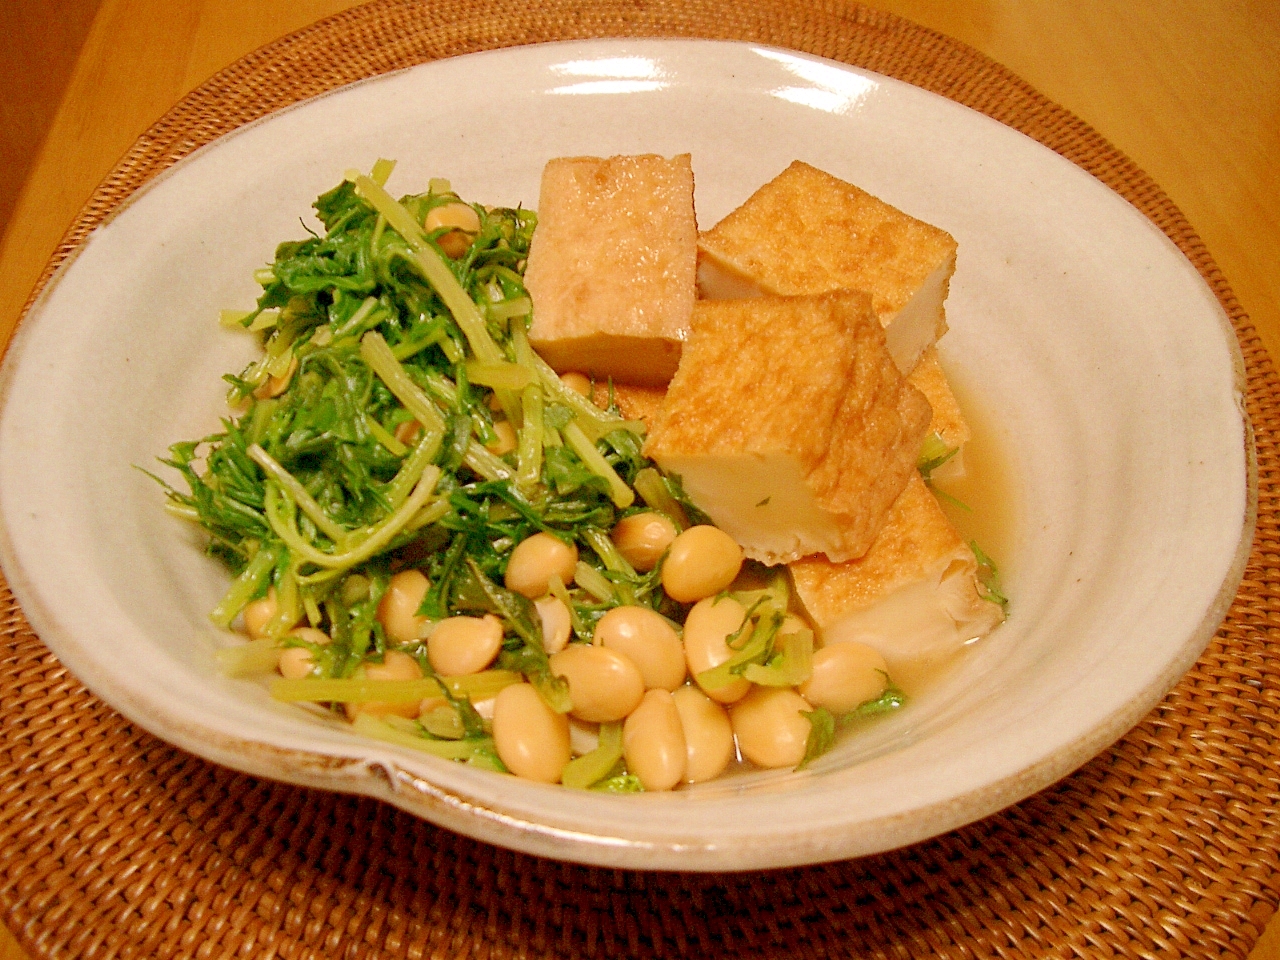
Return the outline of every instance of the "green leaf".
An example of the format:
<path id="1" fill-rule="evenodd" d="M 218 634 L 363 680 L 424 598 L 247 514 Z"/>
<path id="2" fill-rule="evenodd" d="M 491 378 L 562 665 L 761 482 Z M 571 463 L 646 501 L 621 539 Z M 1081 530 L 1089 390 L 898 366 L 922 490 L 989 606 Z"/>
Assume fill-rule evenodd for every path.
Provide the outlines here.
<path id="1" fill-rule="evenodd" d="M 826 752 L 834 745 L 836 733 L 836 719 L 826 708 L 818 707 L 811 711 L 802 711 L 802 715 L 810 722 L 811 728 L 807 738 L 804 756 L 796 769 L 803 769 L 814 760 Z"/>
<path id="2" fill-rule="evenodd" d="M 591 751 L 570 761 L 565 767 L 561 777 L 562 784 L 573 789 L 587 789 L 608 777 L 622 758 L 623 752 L 622 723 L 601 723 L 599 734 L 599 742 L 597 747 Z"/>
<path id="3" fill-rule="evenodd" d="M 777 639 L 778 652 L 763 665 L 756 663 L 748 664 L 742 675 L 752 682 L 763 686 L 786 687 L 798 686 L 808 680 L 812 674 L 813 648 L 813 634 L 811 630 L 805 628 L 780 635 Z"/>
<path id="4" fill-rule="evenodd" d="M 885 691 L 878 697 L 864 702 L 849 713 L 841 717 L 842 722 L 852 720 L 872 717 L 895 711 L 904 706 L 907 700 L 906 694 L 899 688 L 885 675 L 888 682 Z"/>
<path id="5" fill-rule="evenodd" d="M 739 676 L 743 675 L 749 665 L 767 663 L 774 651 L 773 640 L 783 621 L 783 614 L 771 607 L 767 607 L 752 628 L 752 615 L 755 611 L 751 611 L 739 632 L 725 642 L 736 652 L 725 661 L 717 666 L 699 673 L 696 680 L 704 689 L 713 690 L 726 686 Z M 742 637 L 735 642 L 734 637 Z"/>
<path id="6" fill-rule="evenodd" d="M 497 614 L 521 638 L 522 644 L 517 650 L 504 650 L 500 655 L 498 667 L 520 672 L 527 678 L 550 707 L 560 713 L 566 713 L 572 708 L 567 681 L 551 672 L 549 660 L 542 644 L 541 623 L 533 604 L 526 598 L 492 582 L 472 559 L 468 558 L 466 562 L 470 577 L 460 580 L 456 600 L 461 607 Z"/>
<path id="7" fill-rule="evenodd" d="M 978 578 L 983 599 L 999 604 L 1007 616 L 1010 600 L 1003 590 L 999 571 L 994 561 L 977 545 L 976 541 L 970 541 L 969 545 L 978 561 Z"/>
<path id="8" fill-rule="evenodd" d="M 459 199 L 444 182 L 433 181 L 427 192 L 394 200 L 383 187 L 392 165 L 379 160 L 372 176 L 345 180 L 316 199 L 314 208 L 322 227 L 276 245 L 272 261 L 252 274 L 262 290 L 255 303 L 234 310 L 235 322 L 260 340 L 265 353 L 242 370 L 226 375 L 234 413 L 210 436 L 173 445 L 164 464 L 180 478 L 171 485 L 160 479 L 168 512 L 198 523 L 207 534 L 207 549 L 238 577 L 216 615 L 230 624 L 244 604 L 274 586 L 282 610 L 272 624 L 283 630 L 303 616 L 332 640 L 312 647 L 316 682 L 355 683 L 363 665 L 383 660 L 389 643 L 375 612 L 392 571 L 421 568 L 430 582 L 418 614 L 436 620 L 464 612 L 495 612 L 507 631 L 499 666 L 519 672 L 559 711 L 569 710 L 568 685 L 550 672 L 537 613 L 530 601 L 501 586 L 510 551 L 532 532 L 545 531 L 580 545 L 604 603 L 576 584 L 562 590 L 580 640 L 615 602 L 644 604 L 669 616 L 680 609 L 662 590 L 659 570 L 640 575 L 615 551 L 608 534 L 645 481 L 683 526 L 707 519 L 688 501 L 677 478 L 666 478 L 642 454 L 643 426 L 598 408 L 568 389 L 526 341 L 532 304 L 522 279 L 537 218 L 531 210 L 474 206 L 481 228 L 463 257 L 447 259 L 421 225 L 430 206 Z M 482 745 L 483 721 L 447 678 L 442 682 L 464 738 Z M 516 457 L 498 458 L 484 448 L 503 413 L 519 432 Z M 618 761 L 602 772 L 596 789 L 638 790 Z M 481 745 L 456 758 L 493 769 L 503 768 L 492 748 Z M 757 659 L 734 665 L 767 667 L 773 645 L 765 638 Z M 393 723 L 380 727 L 427 742 L 444 743 Z M 334 688 L 329 704 L 354 696 L 351 685 Z M 274 376 L 277 396 L 254 396 Z M 421 643 L 398 647 L 425 662 Z M 516 682 L 516 675 L 491 671 L 498 682 Z"/>
<path id="9" fill-rule="evenodd" d="M 590 788 L 595 791 L 607 793 L 625 794 L 640 793 L 644 792 L 644 788 L 639 778 L 632 774 L 623 772 L 597 783 Z"/>
<path id="10" fill-rule="evenodd" d="M 945 464 L 958 454 L 960 448 L 949 446 L 937 432 L 932 432 L 923 441 L 917 464 L 917 468 L 924 480 L 930 483 L 932 472 Z"/>

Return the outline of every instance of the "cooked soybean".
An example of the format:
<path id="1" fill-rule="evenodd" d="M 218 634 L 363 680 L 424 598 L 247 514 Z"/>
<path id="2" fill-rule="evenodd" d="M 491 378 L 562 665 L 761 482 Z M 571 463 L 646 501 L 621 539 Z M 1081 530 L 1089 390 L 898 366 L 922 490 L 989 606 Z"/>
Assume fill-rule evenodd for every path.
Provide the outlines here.
<path id="1" fill-rule="evenodd" d="M 434 231 L 444 227 L 452 228 L 438 238 L 437 242 L 443 252 L 452 259 L 458 259 L 466 253 L 480 227 L 479 216 L 471 206 L 459 201 L 435 206 L 427 213 L 424 224 L 427 231 Z"/>
<path id="2" fill-rule="evenodd" d="M 579 719 L 597 723 L 621 720 L 637 707 L 645 691 L 643 677 L 634 663 L 625 655 L 602 646 L 571 644 L 550 658 L 550 668 L 554 674 L 564 677 L 568 684 L 573 716 Z"/>
<path id="3" fill-rule="evenodd" d="M 682 603 L 690 603 L 715 595 L 726 589 L 738 575 L 744 559 L 743 551 L 728 534 L 713 526 L 699 525 L 683 531 L 671 543 L 662 567 L 662 584 L 669 596 Z"/>
<path id="4" fill-rule="evenodd" d="M 285 679 L 301 679 L 311 675 L 315 666 L 313 652 L 309 647 L 287 647 L 281 652 L 278 664 L 278 670 Z M 312 644 L 325 645 L 331 642 L 331 638 L 321 630 L 309 627 L 298 627 L 287 634 Z"/>
<path id="5" fill-rule="evenodd" d="M 792 688 L 757 686 L 730 709 L 730 718 L 739 749 L 744 757 L 758 766 L 769 768 L 796 766 L 803 760 L 811 725 L 803 713 L 812 711 L 812 706 Z"/>
<path id="6" fill-rule="evenodd" d="M 727 644 L 728 639 L 744 627 L 747 611 L 739 602 L 730 597 L 711 597 L 699 601 L 690 611 L 684 627 L 684 646 L 689 672 L 710 698 L 722 703 L 732 703 L 746 695 L 752 684 L 744 678 L 736 677 L 728 683 L 718 687 L 706 688 L 698 678 L 700 674 L 722 664 L 734 654 Z"/>
<path id="7" fill-rule="evenodd" d="M 504 632 L 502 621 L 491 613 L 482 617 L 458 616 L 447 618 L 436 625 L 427 640 L 428 658 L 433 669 L 442 676 L 465 676 L 483 671 L 495 660 L 501 648 Z"/>
<path id="8" fill-rule="evenodd" d="M 549 534 L 540 532 L 521 541 L 513 550 L 509 558 L 504 580 L 507 588 L 530 599 L 537 599 L 548 593 L 551 578 L 554 574 L 566 585 L 572 583 L 578 559 L 577 548 Z"/>
<path id="9" fill-rule="evenodd" d="M 509 420 L 500 420 L 493 424 L 495 439 L 484 446 L 489 452 L 497 456 L 502 456 L 516 449 L 518 442 L 518 437 L 515 429 Z"/>
<path id="10" fill-rule="evenodd" d="M 545 783 L 558 783 L 562 770 L 571 758 L 568 718 L 549 707 L 530 683 L 519 683 L 503 688 L 495 698 L 493 710 L 493 737 L 496 750 L 503 763 L 514 775 Z"/>
<path id="11" fill-rule="evenodd" d="M 813 671 L 810 679 L 800 686 L 799 691 L 812 705 L 824 707 L 835 714 L 847 713 L 867 701 L 876 699 L 884 693 L 888 685 L 887 665 L 884 657 L 876 649 L 861 643 L 849 641 L 831 644 L 815 651 L 812 663 Z"/>
<path id="12" fill-rule="evenodd" d="M 638 706 L 626 718 L 623 729 L 624 754 L 628 770 L 637 777 L 647 791 L 663 791 L 672 789 L 684 779 L 687 760 L 687 748 L 680 717 L 671 693 L 664 689 L 652 689 L 646 693 Z"/>
<path id="13" fill-rule="evenodd" d="M 628 516 L 618 521 L 611 533 L 611 538 L 620 553 L 636 571 L 647 572 L 653 569 L 678 534 L 674 523 L 664 515 L 653 511 L 648 511 Z"/>
<path id="14" fill-rule="evenodd" d="M 275 588 L 269 587 L 264 597 L 251 601 L 243 607 L 242 615 L 245 632 L 253 639 L 262 639 L 265 635 L 265 630 L 270 621 L 275 617 L 278 611 L 278 606 Z"/>
<path id="15" fill-rule="evenodd" d="M 686 765 L 684 781 L 688 783 L 702 782 L 719 777 L 734 758 L 735 749 L 732 725 L 724 707 L 712 700 L 696 686 L 687 685 L 679 688 L 672 695 L 680 720 L 686 743 Z"/>
<path id="16" fill-rule="evenodd" d="M 417 616 L 417 612 L 429 588 L 428 578 L 420 570 L 410 569 L 401 571 L 392 576 L 379 602 L 376 617 L 382 625 L 387 636 L 396 643 L 411 643 L 417 640 L 419 631 L 426 622 L 427 618 Z"/>
<path id="17" fill-rule="evenodd" d="M 594 635 L 597 642 L 628 657 L 639 669 L 647 689 L 662 688 L 672 692 L 684 682 L 686 674 L 686 662 L 683 644 L 671 623 L 651 608 L 627 605 L 610 609 L 597 624 Z"/>
<path id="18" fill-rule="evenodd" d="M 561 374 L 560 378 L 564 385 L 575 392 L 585 397 L 590 397 L 592 393 L 592 382 L 585 374 L 578 372 L 572 371 Z"/>

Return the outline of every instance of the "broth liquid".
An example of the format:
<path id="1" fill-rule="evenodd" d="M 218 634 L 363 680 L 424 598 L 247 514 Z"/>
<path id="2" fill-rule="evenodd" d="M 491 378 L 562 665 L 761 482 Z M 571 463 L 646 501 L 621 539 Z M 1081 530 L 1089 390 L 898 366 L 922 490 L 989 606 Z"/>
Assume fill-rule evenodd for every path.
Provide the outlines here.
<path id="1" fill-rule="evenodd" d="M 963 451 L 963 474 L 950 476 L 946 466 L 934 476 L 933 485 L 944 512 L 964 541 L 975 543 L 996 564 L 1002 583 L 1007 582 L 1012 558 L 1017 509 L 1013 494 L 1015 486 L 1010 459 L 1005 454 L 1006 440 L 969 384 L 944 360 L 945 373 L 970 429 L 971 436 Z M 964 655 L 967 647 L 945 657 L 896 662 L 890 665 L 894 682 L 911 697 L 918 697 Z"/>
<path id="2" fill-rule="evenodd" d="M 945 495 L 939 499 L 946 514 L 966 542 L 973 541 L 994 561 L 1003 576 L 1009 572 L 1007 564 L 1011 562 L 1016 510 L 1013 494 L 1015 487 L 1010 460 L 1006 455 L 1000 432 L 994 425 L 988 413 L 962 378 L 947 368 L 947 376 L 970 428 L 971 438 L 963 450 L 964 476 L 948 477 L 944 468 L 934 482 L 934 487 Z"/>

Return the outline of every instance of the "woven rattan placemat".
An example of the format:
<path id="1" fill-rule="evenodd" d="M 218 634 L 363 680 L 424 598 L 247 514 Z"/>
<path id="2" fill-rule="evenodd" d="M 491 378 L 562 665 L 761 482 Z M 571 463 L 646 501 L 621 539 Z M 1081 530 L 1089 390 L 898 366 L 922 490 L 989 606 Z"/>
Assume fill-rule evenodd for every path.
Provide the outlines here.
<path id="1" fill-rule="evenodd" d="M 913 848 L 856 861 L 764 873 L 724 875 L 645 874 L 572 866 L 496 849 L 443 831 L 383 804 L 262 781 L 211 766 L 135 728 L 87 692 L 34 637 L 7 587 L 0 583 L 0 818 L 0 897 L 4 921 L 33 955 L 52 957 L 659 957 L 1244 957 L 1280 899 L 1280 668 L 1272 638 L 1280 621 L 1280 539 L 1277 535 L 1279 382 L 1257 336 L 1208 254 L 1179 211 L 1149 178 L 1086 125 L 974 50 L 901 20 L 838 0 L 513 0 L 384 0 L 325 21 L 247 57 L 190 94 L 142 137 L 93 196 L 55 257 L 55 264 L 141 183 L 204 143 L 270 111 L 369 75 L 449 55 L 538 41 L 626 35 L 742 39 L 790 47 L 893 75 L 969 105 L 1035 138 L 1093 173 L 1145 212 L 1199 268 L 1235 324 L 1248 369 L 1248 411 L 1255 425 L 1260 482 L 1258 530 L 1246 576 L 1225 623 L 1194 669 L 1133 732 L 1078 773 L 997 816 Z"/>

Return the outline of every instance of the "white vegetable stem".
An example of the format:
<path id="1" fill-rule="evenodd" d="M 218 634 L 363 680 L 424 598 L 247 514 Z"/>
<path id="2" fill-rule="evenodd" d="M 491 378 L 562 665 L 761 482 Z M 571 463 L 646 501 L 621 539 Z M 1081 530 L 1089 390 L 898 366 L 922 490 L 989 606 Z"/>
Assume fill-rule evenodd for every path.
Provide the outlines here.
<path id="1" fill-rule="evenodd" d="M 325 534 L 336 543 L 340 542 L 349 532 L 328 516 L 320 505 L 297 479 L 259 445 L 255 443 L 250 445 L 247 449 L 248 456 L 260 465 L 267 474 L 288 491 L 301 509 L 316 525 Z"/>
<path id="2" fill-rule="evenodd" d="M 443 432 L 445 426 L 444 421 L 426 393 L 411 380 L 381 335 L 375 331 L 370 331 L 361 339 L 360 350 L 362 358 L 428 433 Z"/>
<path id="3" fill-rule="evenodd" d="M 488 363 L 505 361 L 506 357 L 490 335 L 480 309 L 465 291 L 440 253 L 427 239 L 422 227 L 408 210 L 371 178 L 358 174 L 354 180 L 357 192 L 373 206 L 402 237 L 414 253 L 414 262 L 443 301 L 466 338 L 477 360 Z M 514 423 L 520 421 L 518 404 L 510 390 L 502 388 L 496 391 L 507 417 Z"/>
<path id="4" fill-rule="evenodd" d="M 620 478 L 594 444 L 586 435 L 576 422 L 567 425 L 564 430 L 564 438 L 589 470 L 605 479 L 609 486 L 611 499 L 617 508 L 626 508 L 634 502 L 634 494 L 630 487 Z"/>
<path id="5" fill-rule="evenodd" d="M 355 538 L 364 534 L 358 545 L 348 550 L 333 554 L 324 553 L 305 541 L 298 533 L 289 517 L 280 517 L 276 508 L 273 486 L 268 486 L 267 515 L 273 529 L 289 548 L 296 558 L 329 569 L 348 568 L 371 558 L 384 548 L 428 502 L 440 477 L 440 469 L 430 465 L 423 473 L 412 493 L 398 509 L 379 523 L 360 531 L 353 531 L 350 537 Z M 287 491 L 285 496 L 293 499 Z"/>

